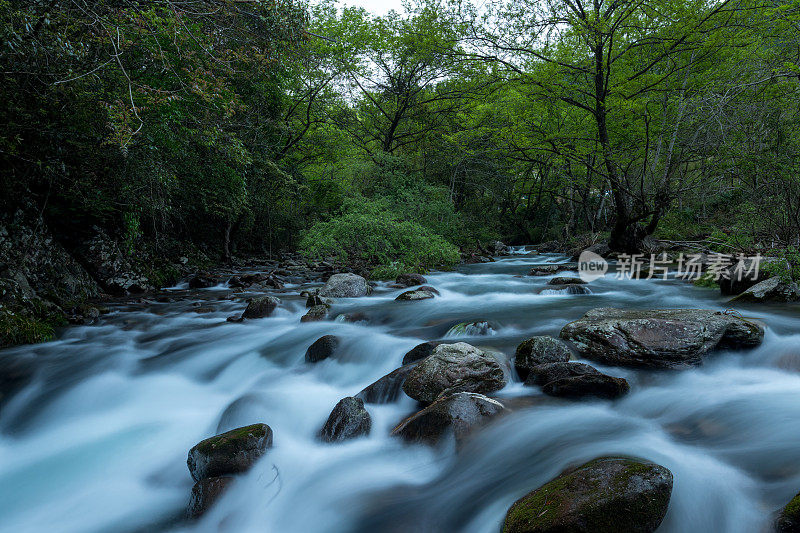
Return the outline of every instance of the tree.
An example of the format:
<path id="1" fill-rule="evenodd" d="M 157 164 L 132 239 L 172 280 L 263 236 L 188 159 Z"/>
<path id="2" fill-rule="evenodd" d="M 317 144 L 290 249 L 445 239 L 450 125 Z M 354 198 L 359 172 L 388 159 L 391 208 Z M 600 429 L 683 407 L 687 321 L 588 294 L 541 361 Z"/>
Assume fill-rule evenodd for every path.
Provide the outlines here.
<path id="1" fill-rule="evenodd" d="M 590 128 L 561 139 L 545 138 L 545 145 L 574 162 L 587 166 L 589 172 L 603 177 L 613 200 L 615 220 L 611 229 L 610 246 L 618 251 L 641 251 L 644 238 L 656 229 L 658 221 L 684 187 L 683 179 L 688 175 L 689 161 L 681 158 L 676 143 L 684 124 L 686 94 L 696 86 L 697 76 L 721 49 L 720 42 L 737 8 L 733 0 L 719 2 L 656 0 L 553 0 L 546 2 L 518 0 L 494 7 L 482 24 L 475 8 L 458 13 L 458 20 L 470 31 L 470 58 L 502 64 L 518 82 L 529 87 L 531 97 L 577 110 L 580 123 L 588 117 Z M 666 100 L 660 97 L 671 92 L 673 97 Z"/>

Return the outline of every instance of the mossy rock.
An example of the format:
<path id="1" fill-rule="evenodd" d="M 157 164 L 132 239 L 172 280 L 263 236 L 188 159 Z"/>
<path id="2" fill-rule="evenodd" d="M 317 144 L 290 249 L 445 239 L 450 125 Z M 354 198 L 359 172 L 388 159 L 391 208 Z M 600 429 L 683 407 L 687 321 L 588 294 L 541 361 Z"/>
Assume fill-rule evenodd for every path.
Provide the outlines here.
<path id="1" fill-rule="evenodd" d="M 272 430 L 267 424 L 254 424 L 249 426 L 238 428 L 204 440 L 193 447 L 188 454 L 187 465 L 194 480 L 199 481 L 207 478 L 240 473 L 247 471 L 272 445 Z"/>
<path id="2" fill-rule="evenodd" d="M 780 533 L 796 533 L 800 532 L 800 493 L 798 493 L 790 501 L 781 511 L 775 523 L 775 530 Z"/>
<path id="3" fill-rule="evenodd" d="M 667 511 L 674 481 L 671 472 L 664 467 L 644 460 L 622 457 L 602 457 L 566 472 L 515 502 L 507 513 L 502 533 L 649 533 L 655 531 L 661 523 Z"/>

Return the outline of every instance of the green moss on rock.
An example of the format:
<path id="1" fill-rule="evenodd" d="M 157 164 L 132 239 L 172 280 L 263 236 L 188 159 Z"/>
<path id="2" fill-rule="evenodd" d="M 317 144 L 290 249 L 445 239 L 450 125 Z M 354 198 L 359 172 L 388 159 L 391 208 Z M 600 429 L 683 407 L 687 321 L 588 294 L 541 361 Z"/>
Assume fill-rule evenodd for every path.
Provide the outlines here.
<path id="1" fill-rule="evenodd" d="M 666 514 L 672 489 L 672 475 L 666 468 L 652 463 L 633 458 L 605 457 L 596 459 L 563 474 L 517 501 L 508 511 L 503 529 L 503 533 L 554 533 L 563 531 L 594 533 L 650 533 L 658 527 Z"/>

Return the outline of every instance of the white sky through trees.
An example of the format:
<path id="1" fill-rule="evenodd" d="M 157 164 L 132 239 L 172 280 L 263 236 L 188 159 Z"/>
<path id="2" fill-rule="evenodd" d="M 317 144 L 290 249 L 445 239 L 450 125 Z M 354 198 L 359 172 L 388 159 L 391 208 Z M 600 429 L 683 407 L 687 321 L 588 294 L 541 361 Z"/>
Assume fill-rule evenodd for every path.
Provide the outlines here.
<path id="1" fill-rule="evenodd" d="M 374 14 L 379 15 L 383 15 L 393 9 L 399 12 L 403 12 L 402 0 L 340 0 L 340 5 L 355 6 L 363 7 Z"/>

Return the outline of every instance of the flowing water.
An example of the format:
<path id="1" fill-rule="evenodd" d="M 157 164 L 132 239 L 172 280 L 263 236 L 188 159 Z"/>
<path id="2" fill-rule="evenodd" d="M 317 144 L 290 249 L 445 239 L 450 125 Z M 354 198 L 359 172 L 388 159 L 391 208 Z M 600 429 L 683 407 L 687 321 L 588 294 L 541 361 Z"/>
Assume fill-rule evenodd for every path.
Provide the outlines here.
<path id="1" fill-rule="evenodd" d="M 556 256 L 518 255 L 427 277 L 442 297 L 414 302 L 393 301 L 401 291 L 382 285 L 369 297 L 336 302 L 332 314 L 361 313 L 370 321 L 299 323 L 305 307 L 296 287 L 280 295 L 285 304 L 272 317 L 234 325 L 224 318 L 243 309 L 244 301 L 226 299 L 224 286 L 197 292 L 193 299 L 164 303 L 120 304 L 97 325 L 69 328 L 58 341 L 3 351 L 4 364 L 19 357 L 36 365 L 35 378 L 0 408 L 0 530 L 16 532 L 95 532 L 208 531 L 301 533 L 323 532 L 434 531 L 496 532 L 511 502 L 557 475 L 563 468 L 607 453 L 644 457 L 667 467 L 674 473 L 674 491 L 661 532 L 755 532 L 767 527 L 774 512 L 800 489 L 800 319 L 795 306 L 742 308 L 745 315 L 760 318 L 767 328 L 764 344 L 754 351 L 713 353 L 700 368 L 681 371 L 653 371 L 600 367 L 603 371 L 629 379 L 632 393 L 618 401 L 571 401 L 549 398 L 517 381 L 496 395 L 514 411 L 482 431 L 456 454 L 451 444 L 436 449 L 405 444 L 388 436 L 393 425 L 415 409 L 413 400 L 404 397 L 396 404 L 367 406 L 374 422 L 370 437 L 335 445 L 320 444 L 314 437 L 335 404 L 399 366 L 404 353 L 423 340 L 440 339 L 459 321 L 488 321 L 493 334 L 457 339 L 509 353 L 527 336 L 556 333 L 591 307 L 727 307 L 716 291 L 694 288 L 682 281 L 618 280 L 611 274 L 591 284 L 591 294 L 538 294 L 548 279 L 524 276 L 532 264 L 564 260 Z M 274 448 L 246 475 L 237 481 L 202 521 L 191 525 L 181 521 L 192 484 L 186 465 L 188 448 L 210 435 L 255 422 L 269 423 L 274 432 Z M 305 349 L 321 335 L 333 333 L 344 339 L 336 358 L 311 365 L 304 362 Z"/>

